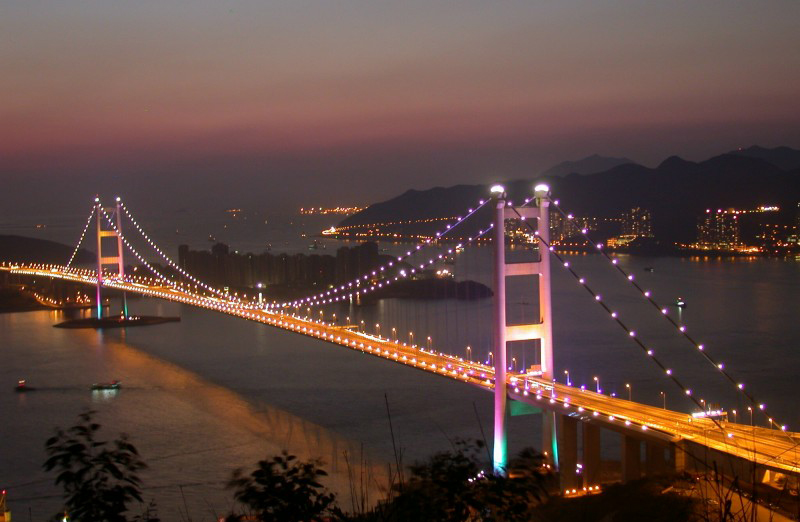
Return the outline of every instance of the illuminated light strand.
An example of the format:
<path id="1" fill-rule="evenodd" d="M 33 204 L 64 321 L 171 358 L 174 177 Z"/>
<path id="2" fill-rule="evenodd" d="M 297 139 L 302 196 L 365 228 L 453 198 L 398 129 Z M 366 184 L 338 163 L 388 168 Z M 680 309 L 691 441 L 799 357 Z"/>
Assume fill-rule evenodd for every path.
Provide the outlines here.
<path id="1" fill-rule="evenodd" d="M 398 225 L 411 224 L 426 223 L 456 219 L 456 216 L 448 216 L 450 217 L 431 218 L 412 220 L 399 221 L 380 223 L 382 222 L 367 224 L 363 224 L 349 225 L 341 227 L 331 227 L 335 230 L 334 234 L 339 232 L 362 228 L 384 227 Z"/>
<path id="2" fill-rule="evenodd" d="M 93 205 L 89 216 L 82 232 L 79 240 L 67 264 L 65 265 L 68 270 L 77 254 L 84 239 L 87 231 L 90 225 L 92 218 L 95 214 L 96 207 Z"/>
<path id="3" fill-rule="evenodd" d="M 594 299 L 628 335 L 627 337 L 633 341 L 645 354 L 649 359 L 653 361 L 670 380 L 683 391 L 686 396 L 700 409 L 705 409 L 700 400 L 696 398 L 691 389 L 685 386 L 678 378 L 671 369 L 666 366 L 659 358 L 655 356 L 655 351 L 645 345 L 641 338 L 635 335 L 631 335 L 632 330 L 619 318 L 619 314 L 613 311 L 591 287 L 586 282 L 585 278 L 582 277 L 567 263 L 565 267 L 565 259 L 555 251 L 552 245 L 545 241 L 531 225 L 528 221 L 524 221 L 528 227 L 538 239 L 553 255 L 560 263 L 562 267 L 570 273 L 573 277 Z M 715 418 L 708 418 L 724 433 L 726 433 L 723 426 Z M 739 449 L 738 441 L 734 440 L 734 445 Z M 727 444 L 727 437 L 723 437 L 723 441 Z M 520 217 L 519 213 L 515 209 L 515 213 Z"/>
<path id="4" fill-rule="evenodd" d="M 328 304 L 356 297 L 362 296 L 369 292 L 388 286 L 401 279 L 406 278 L 416 273 L 417 269 L 424 270 L 425 266 L 430 266 L 439 261 L 450 260 L 454 259 L 458 252 L 459 248 L 463 248 L 464 244 L 460 244 L 455 247 L 448 250 L 446 254 L 440 254 L 436 257 L 429 258 L 428 260 L 419 264 L 417 268 L 412 268 L 408 271 L 403 270 L 393 277 L 388 279 L 377 280 L 368 286 L 362 287 L 358 286 L 356 291 L 346 294 L 335 296 L 328 296 L 327 294 L 315 300 L 302 303 L 302 306 L 310 307 Z M 470 238 L 466 243 L 470 244 L 493 229 L 494 225 L 491 222 L 486 229 L 480 230 L 476 236 Z M 298 307 L 301 305 L 292 305 L 292 307 Z"/>
<path id="5" fill-rule="evenodd" d="M 159 248 L 143 230 L 134 218 L 124 202 L 120 201 L 120 206 L 121 206 L 132 223 L 145 240 L 168 264 L 172 268 L 196 284 L 211 292 L 221 296 L 225 295 L 224 292 L 214 288 L 199 280 L 181 268 Z"/>
<path id="6" fill-rule="evenodd" d="M 735 390 L 745 398 L 754 407 L 758 405 L 758 409 L 764 413 L 765 418 L 774 421 L 774 417 L 771 418 L 766 410 L 758 400 L 745 388 L 745 384 L 740 380 L 734 378 L 726 368 L 724 363 L 712 357 L 706 350 L 706 346 L 702 343 L 697 342 L 687 331 L 686 326 L 675 321 L 668 313 L 668 309 L 657 302 L 652 295 L 651 291 L 643 288 L 636 280 L 635 274 L 631 271 L 626 271 L 619 263 L 617 258 L 612 258 L 606 249 L 602 248 L 602 243 L 594 243 L 586 228 L 579 228 L 581 234 L 589 244 L 595 244 L 596 249 L 616 270 L 620 274 L 653 306 L 664 319 L 677 330 L 679 334 L 691 344 L 698 351 L 705 361 L 711 365 L 719 372 L 734 386 Z M 573 215 L 565 213 L 557 203 L 553 205 L 561 215 L 577 229 L 578 225 L 572 220 Z M 786 426 L 778 422 L 777 425 L 781 427 L 781 431 L 786 431 Z"/>
<path id="7" fill-rule="evenodd" d="M 280 308 L 285 308 L 299 306 L 306 306 L 313 301 L 317 301 L 333 294 L 345 291 L 350 287 L 352 290 L 353 285 L 360 286 L 362 281 L 368 280 L 371 275 L 377 275 L 377 272 L 386 270 L 403 260 L 414 255 L 424 247 L 429 247 L 434 239 L 440 239 L 466 220 L 487 204 L 488 200 L 481 200 L 476 208 L 470 208 L 466 214 L 462 217 L 457 218 L 456 222 L 447 226 L 444 230 L 437 232 L 434 237 L 426 239 L 423 243 L 417 244 L 415 248 L 406 252 L 406 254 L 398 256 L 395 261 L 392 261 L 373 270 L 371 274 L 363 274 L 350 282 L 344 283 L 333 289 L 300 299 L 280 303 L 272 304 L 273 307 Z M 469 242 L 473 239 L 469 237 Z"/>

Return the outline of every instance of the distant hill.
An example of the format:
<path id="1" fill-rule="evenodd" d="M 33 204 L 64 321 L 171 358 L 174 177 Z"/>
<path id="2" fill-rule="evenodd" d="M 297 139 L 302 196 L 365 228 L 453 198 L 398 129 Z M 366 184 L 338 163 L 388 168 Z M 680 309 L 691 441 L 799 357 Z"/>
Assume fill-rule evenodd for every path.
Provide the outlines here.
<path id="1" fill-rule="evenodd" d="M 664 242 L 690 242 L 695 240 L 697 219 L 707 208 L 753 208 L 763 204 L 778 205 L 786 212 L 785 219 L 792 219 L 800 197 L 800 179 L 795 171 L 786 171 L 765 160 L 732 154 L 725 154 L 700 162 L 691 162 L 675 156 L 668 158 L 655 168 L 632 164 L 623 164 L 600 173 L 585 175 L 572 174 L 565 177 L 547 176 L 507 182 L 505 186 L 512 202 L 520 202 L 531 195 L 533 183 L 546 181 L 565 210 L 581 216 L 616 217 L 633 207 L 639 206 L 652 211 L 654 233 Z M 489 195 L 488 186 L 461 186 L 409 192 L 390 200 L 375 204 L 343 221 L 341 225 L 349 225 L 415 219 L 419 217 L 442 217 L 455 215 Z M 475 229 L 485 226 L 491 221 L 491 210 L 483 209 Z M 438 230 L 442 223 L 434 223 Z"/>
<path id="2" fill-rule="evenodd" d="M 752 146 L 748 148 L 731 151 L 729 154 L 759 159 L 766 161 L 784 170 L 793 170 L 800 169 L 800 150 L 793 149 L 785 146 L 770 149 L 757 146 Z"/>
<path id="3" fill-rule="evenodd" d="M 25 262 L 37 263 L 66 264 L 69 260 L 74 247 L 47 240 L 14 235 L 0 235 L 0 261 Z M 94 254 L 80 248 L 73 263 L 77 264 L 88 263 L 95 259 Z"/>
<path id="4" fill-rule="evenodd" d="M 636 164 L 632 160 L 625 158 L 604 157 L 596 154 L 576 161 L 565 161 L 546 170 L 541 173 L 542 176 L 565 176 L 574 173 L 584 175 L 599 173 L 624 164 Z"/>

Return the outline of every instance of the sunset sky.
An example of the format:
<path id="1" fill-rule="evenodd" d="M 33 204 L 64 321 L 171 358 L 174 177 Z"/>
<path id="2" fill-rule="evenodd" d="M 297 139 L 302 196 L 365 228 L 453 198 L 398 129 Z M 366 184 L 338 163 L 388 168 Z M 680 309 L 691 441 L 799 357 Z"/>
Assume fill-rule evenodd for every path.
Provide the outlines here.
<path id="1" fill-rule="evenodd" d="M 63 203 L 65 209 L 103 189 L 143 198 L 146 191 L 175 195 L 190 186 L 225 205 L 251 195 L 252 186 L 268 204 L 289 208 L 307 204 L 369 203 L 410 189 L 529 176 L 565 159 L 575 160 L 594 153 L 622 156 L 653 166 L 673 153 L 696 161 L 741 146 L 800 146 L 800 1 L 621 1 L 493 2 L 369 1 L 159 0 L 5 0 L 0 3 L 0 169 L 0 217 Z"/>

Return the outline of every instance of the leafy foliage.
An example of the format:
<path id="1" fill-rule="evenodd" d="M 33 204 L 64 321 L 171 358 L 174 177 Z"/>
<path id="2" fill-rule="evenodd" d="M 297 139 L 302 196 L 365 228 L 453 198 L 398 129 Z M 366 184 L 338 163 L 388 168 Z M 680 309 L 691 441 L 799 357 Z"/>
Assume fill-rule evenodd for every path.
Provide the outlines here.
<path id="1" fill-rule="evenodd" d="M 552 475 L 543 467 L 544 458 L 532 450 L 525 450 L 510 463 L 508 476 L 503 476 L 483 473 L 480 457 L 484 452 L 485 445 L 480 441 L 471 442 L 456 441 L 452 451 L 437 453 L 427 461 L 410 467 L 411 477 L 407 483 L 397 488 L 396 496 L 378 506 L 372 513 L 362 516 L 360 520 L 375 520 L 396 522 L 414 520 L 457 522 L 472 520 L 505 522 L 528 521 L 534 519 L 534 511 L 547 496 L 547 488 Z"/>
<path id="2" fill-rule="evenodd" d="M 235 490 L 235 499 L 248 507 L 260 521 L 305 522 L 320 520 L 326 516 L 340 513 L 335 506 L 335 495 L 331 493 L 318 481 L 327 474 L 317 461 L 304 462 L 285 452 L 268 460 L 259 461 L 257 469 L 248 476 L 244 475 L 241 469 L 234 471 L 232 479 L 228 482 L 228 487 Z M 241 520 L 240 516 L 233 515 L 227 518 L 231 521 Z"/>
<path id="3" fill-rule="evenodd" d="M 57 470 L 56 484 L 63 486 L 66 502 L 65 507 L 72 520 L 87 522 L 101 521 L 114 522 L 125 522 L 129 503 L 134 500 L 141 501 L 141 482 L 137 473 L 146 467 L 135 448 L 124 434 L 114 441 L 101 441 L 96 437 L 101 426 L 93 421 L 94 411 L 88 411 L 79 416 L 80 422 L 67 430 L 58 428 L 55 436 L 46 441 L 46 451 L 49 456 L 43 466 L 46 471 Z"/>

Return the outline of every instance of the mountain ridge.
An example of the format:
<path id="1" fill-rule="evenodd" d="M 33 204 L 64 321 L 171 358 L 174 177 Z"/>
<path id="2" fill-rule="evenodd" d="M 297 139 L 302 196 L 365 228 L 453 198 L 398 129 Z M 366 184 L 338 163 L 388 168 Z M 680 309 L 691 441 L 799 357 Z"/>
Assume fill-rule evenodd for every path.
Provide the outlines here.
<path id="1" fill-rule="evenodd" d="M 566 176 L 572 174 L 587 175 L 605 171 L 617 166 L 630 163 L 635 164 L 637 163 L 627 158 L 619 158 L 602 156 L 597 154 L 592 155 L 575 161 L 564 161 L 547 169 L 540 174 L 542 176 Z"/>
<path id="2" fill-rule="evenodd" d="M 754 208 L 760 205 L 777 205 L 781 207 L 784 221 L 793 218 L 800 196 L 800 177 L 796 171 L 787 171 L 764 159 L 725 153 L 696 163 L 676 156 L 668 157 L 654 168 L 629 163 L 616 166 L 603 172 L 589 175 L 571 174 L 563 177 L 542 175 L 529 179 L 508 181 L 504 184 L 511 201 L 520 202 L 531 195 L 533 184 L 541 182 L 549 183 L 554 198 L 561 200 L 565 208 L 576 215 L 606 217 L 617 217 L 623 212 L 637 206 L 651 210 L 656 236 L 668 242 L 690 242 L 695 239 L 697 218 L 708 208 Z M 341 225 L 349 225 L 414 219 L 455 216 L 489 196 L 488 185 L 458 185 L 450 188 L 438 187 L 429 191 L 408 191 L 399 197 L 375 204 L 343 221 Z M 491 218 L 485 211 L 487 223 Z"/>

